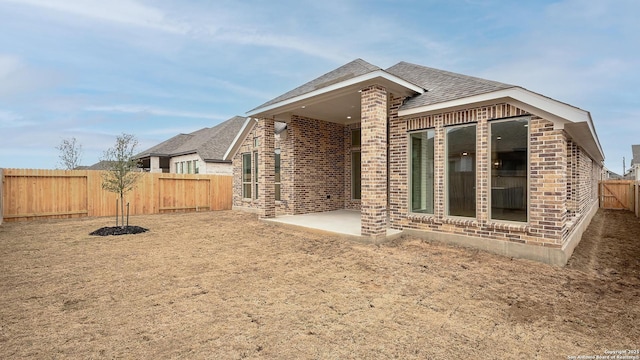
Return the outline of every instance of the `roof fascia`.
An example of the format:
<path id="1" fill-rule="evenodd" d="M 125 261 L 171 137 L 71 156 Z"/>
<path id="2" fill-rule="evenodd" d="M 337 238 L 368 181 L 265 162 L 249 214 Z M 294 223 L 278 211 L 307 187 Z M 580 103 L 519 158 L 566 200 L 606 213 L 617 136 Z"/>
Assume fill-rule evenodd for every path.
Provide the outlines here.
<path id="1" fill-rule="evenodd" d="M 475 106 L 487 105 L 498 101 L 502 101 L 549 120 L 554 123 L 554 128 L 562 130 L 567 123 L 587 123 L 590 131 L 591 135 L 598 150 L 599 154 L 591 157 L 597 158 L 599 157 L 604 158 L 604 153 L 601 146 L 589 112 L 530 91 L 520 87 L 514 87 L 505 89 L 435 104 L 408 109 L 399 110 L 399 116 L 413 116 L 421 114 L 430 114 Z"/>
<path id="2" fill-rule="evenodd" d="M 223 161 L 231 161 L 235 155 L 240 146 L 240 144 L 244 141 L 246 137 L 255 125 L 256 121 L 250 117 L 247 118 L 242 126 L 241 130 L 237 133 L 234 139 L 227 150 L 223 156 Z"/>
<path id="3" fill-rule="evenodd" d="M 453 108 L 467 107 L 472 104 L 483 103 L 510 98 L 528 106 L 543 111 L 552 115 L 553 117 L 567 121 L 576 122 L 589 121 L 590 117 L 588 112 L 558 101 L 527 90 L 520 87 L 513 87 L 507 89 L 456 99 L 450 101 L 408 109 L 403 109 L 399 111 L 399 116 L 404 116 L 415 115 L 425 113 L 432 113 Z"/>
<path id="4" fill-rule="evenodd" d="M 263 107 L 252 110 L 246 113 L 249 116 L 255 116 L 262 113 L 301 101 L 342 89 L 364 82 L 378 78 L 382 78 L 393 83 L 397 84 L 414 92 L 420 94 L 426 91 L 422 88 L 403 79 L 389 73 L 383 70 L 377 70 L 369 73 L 365 74 L 334 84 L 300 95 Z"/>

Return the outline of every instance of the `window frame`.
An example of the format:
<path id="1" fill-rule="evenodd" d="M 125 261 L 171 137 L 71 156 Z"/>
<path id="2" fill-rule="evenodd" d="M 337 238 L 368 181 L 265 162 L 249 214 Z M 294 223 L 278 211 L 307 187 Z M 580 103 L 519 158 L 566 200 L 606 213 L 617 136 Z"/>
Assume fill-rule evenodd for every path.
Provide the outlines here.
<path id="1" fill-rule="evenodd" d="M 277 148 L 274 151 L 274 167 L 275 165 L 274 174 L 274 195 L 275 201 L 281 201 L 281 186 L 282 182 L 281 161 L 281 149 Z"/>
<path id="2" fill-rule="evenodd" d="M 350 129 L 350 148 L 349 157 L 351 178 L 350 181 L 350 201 L 360 202 L 362 199 L 362 159 L 361 155 L 362 133 L 362 128 L 360 127 Z M 354 156 L 356 153 L 360 154 L 360 167 L 358 170 L 359 175 L 360 175 L 358 180 L 354 170 Z M 356 197 L 356 188 L 359 188 L 359 197 Z M 354 141 L 356 138 L 356 134 L 359 134 L 358 141 Z M 356 179 L 359 185 L 359 187 L 355 186 L 356 184 Z"/>
<path id="3" fill-rule="evenodd" d="M 362 176 L 361 172 L 362 166 L 361 149 L 352 149 L 350 153 L 351 171 L 351 200 L 356 201 L 361 201 L 362 197 L 362 185 L 361 187 Z M 356 175 L 354 169 L 355 169 L 354 164 L 354 154 L 359 154 L 360 159 L 359 164 L 360 162 L 360 167 L 358 171 L 359 175 L 359 179 Z M 356 198 L 356 188 L 360 188 L 358 192 L 360 196 Z M 356 187 L 356 180 L 358 180 L 359 185 L 360 186 Z"/>
<path id="4" fill-rule="evenodd" d="M 530 190 L 531 182 L 531 168 L 531 116 L 520 116 L 520 117 L 496 119 L 488 121 L 488 154 L 489 159 L 488 164 L 488 206 L 487 212 L 489 221 L 495 223 L 506 223 L 522 225 L 529 224 L 530 219 L 531 199 L 531 194 Z M 492 138 L 493 129 L 492 124 L 497 123 L 524 120 L 527 119 L 527 145 L 526 184 L 525 188 L 526 194 L 526 221 L 522 221 L 498 219 L 493 218 L 492 210 L 493 206 L 492 207 L 493 198 L 492 200 L 493 161 L 491 158 L 493 153 Z"/>
<path id="5" fill-rule="evenodd" d="M 477 191 L 478 177 L 478 122 L 469 122 L 469 123 L 450 125 L 444 125 L 444 162 L 445 160 L 444 169 L 444 213 L 445 217 L 464 219 L 478 219 L 478 213 Z M 467 127 L 471 127 L 475 127 L 474 146 L 475 144 L 473 168 L 474 176 L 474 203 L 475 211 L 473 216 L 453 215 L 450 212 L 450 180 L 449 141 L 448 132 L 452 129 L 461 129 Z"/>
<path id="6" fill-rule="evenodd" d="M 259 181 L 258 177 L 259 171 L 259 158 L 258 151 L 254 151 L 253 154 L 253 175 L 254 173 L 253 180 L 253 184 L 254 188 L 253 195 L 253 199 L 258 199 L 259 197 L 258 186 Z"/>
<path id="7" fill-rule="evenodd" d="M 436 176 L 436 139 L 437 133 L 435 128 L 428 128 L 409 132 L 407 141 L 408 143 L 407 149 L 408 165 L 408 187 L 408 212 L 412 214 L 428 216 L 434 216 L 436 211 Z M 415 212 L 413 205 L 413 155 L 412 157 L 413 144 L 412 135 L 423 133 L 427 133 L 427 137 L 430 131 L 433 135 L 433 144 L 432 153 L 433 151 L 432 171 L 434 178 L 432 189 L 432 198 L 433 202 L 432 207 L 432 212 Z"/>
<path id="8" fill-rule="evenodd" d="M 242 198 L 248 200 L 252 199 L 253 193 L 253 184 L 251 180 L 253 179 L 252 168 L 253 170 L 252 163 L 252 153 L 248 152 L 246 153 L 242 153 L 242 168 L 241 172 L 242 188 Z M 250 171 L 249 176 L 250 181 L 245 181 L 245 176 L 246 164 L 245 160 L 247 159 L 247 154 L 248 156 L 249 162 L 248 166 Z M 247 197 L 246 185 L 249 185 L 249 193 Z"/>

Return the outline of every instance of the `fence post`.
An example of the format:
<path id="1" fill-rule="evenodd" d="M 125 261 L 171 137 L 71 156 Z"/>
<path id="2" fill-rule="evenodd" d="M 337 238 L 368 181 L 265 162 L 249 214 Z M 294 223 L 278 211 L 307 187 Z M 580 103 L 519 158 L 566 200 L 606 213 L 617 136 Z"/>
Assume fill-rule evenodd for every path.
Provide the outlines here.
<path id="1" fill-rule="evenodd" d="M 0 170 L 0 226 L 3 222 L 3 198 L 4 180 L 3 170 L 1 167 Z"/>

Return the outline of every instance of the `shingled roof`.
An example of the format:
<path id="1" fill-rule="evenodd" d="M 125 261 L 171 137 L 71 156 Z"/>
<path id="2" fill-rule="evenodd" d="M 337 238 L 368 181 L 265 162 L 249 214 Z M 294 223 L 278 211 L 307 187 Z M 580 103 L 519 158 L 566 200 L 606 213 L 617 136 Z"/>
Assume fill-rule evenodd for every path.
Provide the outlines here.
<path id="1" fill-rule="evenodd" d="M 491 92 L 514 87 L 516 86 L 512 85 L 456 73 L 445 71 L 405 62 L 400 62 L 385 70 L 391 74 L 422 87 L 428 91 L 409 99 L 403 104 L 402 109 L 409 109 L 448 101 Z"/>
<path id="2" fill-rule="evenodd" d="M 340 67 L 317 78 L 294 89 L 263 104 L 248 112 L 261 108 L 302 95 L 306 94 L 319 89 L 375 71 L 382 69 L 361 59 L 357 59 Z"/>
<path id="3" fill-rule="evenodd" d="M 152 156 L 167 157 L 171 157 L 195 153 L 197 153 L 204 161 L 215 162 L 224 160 L 224 155 L 245 122 L 246 117 L 236 116 L 213 127 L 201 129 L 188 134 L 179 134 L 167 140 L 136 155 L 136 158 L 143 158 Z"/>

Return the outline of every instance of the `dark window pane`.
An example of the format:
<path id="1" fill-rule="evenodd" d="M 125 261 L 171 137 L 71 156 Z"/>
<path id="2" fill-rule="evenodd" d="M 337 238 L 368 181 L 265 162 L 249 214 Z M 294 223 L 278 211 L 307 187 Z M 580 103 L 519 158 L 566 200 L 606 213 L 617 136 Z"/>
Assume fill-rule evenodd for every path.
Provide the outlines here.
<path id="1" fill-rule="evenodd" d="M 527 222 L 528 198 L 527 192 L 528 186 L 528 119 L 517 119 L 519 120 L 503 121 L 490 123 L 491 128 L 491 219 L 523 222 Z"/>
<path id="2" fill-rule="evenodd" d="M 476 217 L 476 194 L 475 190 L 476 180 L 476 124 L 459 127 L 447 128 L 446 135 L 448 160 L 447 171 L 448 215 L 457 216 L 472 217 Z"/>
<path id="3" fill-rule="evenodd" d="M 255 187 L 254 198 L 257 199 L 259 195 L 258 190 L 258 154 L 256 151 L 254 154 L 254 181 Z"/>
<path id="4" fill-rule="evenodd" d="M 361 129 L 353 129 L 351 132 L 351 143 L 352 147 L 360 147 L 361 145 Z"/>
<path id="5" fill-rule="evenodd" d="M 352 156 L 351 160 L 352 170 L 352 199 L 361 199 L 361 153 L 358 151 L 354 151 L 351 156 Z"/>
<path id="6" fill-rule="evenodd" d="M 432 130 L 411 134 L 411 211 L 416 212 L 434 214 L 434 136 L 435 132 Z"/>

